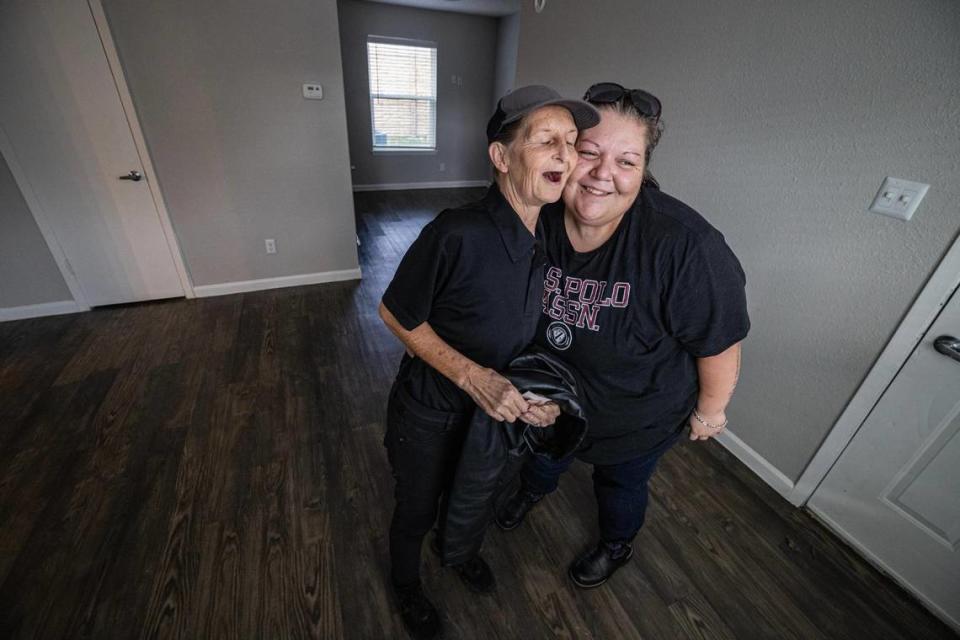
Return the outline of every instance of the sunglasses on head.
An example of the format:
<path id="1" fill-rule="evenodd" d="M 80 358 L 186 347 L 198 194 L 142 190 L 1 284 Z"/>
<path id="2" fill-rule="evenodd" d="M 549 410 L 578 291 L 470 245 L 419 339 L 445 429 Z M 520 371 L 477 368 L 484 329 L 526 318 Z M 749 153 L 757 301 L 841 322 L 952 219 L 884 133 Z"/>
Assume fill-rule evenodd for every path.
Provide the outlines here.
<path id="1" fill-rule="evenodd" d="M 596 104 L 608 104 L 617 102 L 626 96 L 633 106 L 642 114 L 647 117 L 659 119 L 661 112 L 661 104 L 658 98 L 647 92 L 640 89 L 628 89 L 616 83 L 606 82 L 592 85 L 585 94 L 583 99 L 588 102 Z"/>

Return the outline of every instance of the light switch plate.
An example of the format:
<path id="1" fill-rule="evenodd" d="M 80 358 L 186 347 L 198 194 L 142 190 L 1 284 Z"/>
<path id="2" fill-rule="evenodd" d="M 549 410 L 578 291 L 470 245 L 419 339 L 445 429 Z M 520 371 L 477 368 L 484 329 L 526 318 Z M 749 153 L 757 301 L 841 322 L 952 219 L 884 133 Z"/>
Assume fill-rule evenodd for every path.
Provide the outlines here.
<path id="1" fill-rule="evenodd" d="M 910 220 L 929 188 L 928 184 L 887 177 L 882 184 L 869 209 L 872 212 L 904 220 Z"/>
<path id="2" fill-rule="evenodd" d="M 306 83 L 302 85 L 303 89 L 303 97 L 306 99 L 310 99 L 319 100 L 323 99 L 323 89 L 321 84 L 317 83 Z"/>

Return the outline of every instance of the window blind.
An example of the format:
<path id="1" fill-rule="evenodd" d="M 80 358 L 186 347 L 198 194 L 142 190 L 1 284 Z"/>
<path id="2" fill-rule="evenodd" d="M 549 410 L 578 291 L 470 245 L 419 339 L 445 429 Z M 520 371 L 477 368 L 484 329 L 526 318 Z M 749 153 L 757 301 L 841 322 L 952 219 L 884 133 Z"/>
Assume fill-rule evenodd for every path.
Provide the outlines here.
<path id="1" fill-rule="evenodd" d="M 367 41 L 373 145 L 373 149 L 436 149 L 436 71 L 437 49 L 429 43 L 403 44 L 372 38 Z"/>

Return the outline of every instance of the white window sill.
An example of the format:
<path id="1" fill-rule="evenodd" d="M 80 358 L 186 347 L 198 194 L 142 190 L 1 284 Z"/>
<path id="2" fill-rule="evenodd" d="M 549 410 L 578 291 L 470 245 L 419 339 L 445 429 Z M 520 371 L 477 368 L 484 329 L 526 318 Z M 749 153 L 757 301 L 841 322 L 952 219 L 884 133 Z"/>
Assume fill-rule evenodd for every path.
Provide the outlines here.
<path id="1" fill-rule="evenodd" d="M 436 148 L 429 149 L 427 148 L 403 148 L 375 147 L 371 150 L 373 154 L 395 155 L 435 155 L 437 152 Z"/>

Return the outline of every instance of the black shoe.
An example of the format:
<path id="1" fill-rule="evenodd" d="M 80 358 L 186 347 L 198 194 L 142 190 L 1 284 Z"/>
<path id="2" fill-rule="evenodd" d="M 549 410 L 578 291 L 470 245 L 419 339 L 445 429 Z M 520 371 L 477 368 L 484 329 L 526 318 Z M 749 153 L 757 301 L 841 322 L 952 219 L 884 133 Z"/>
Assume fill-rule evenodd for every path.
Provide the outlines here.
<path id="1" fill-rule="evenodd" d="M 450 567 L 456 571 L 465 585 L 471 590 L 477 593 L 490 593 L 496 588 L 496 583 L 494 575 L 488 564 L 478 555 L 474 555 L 472 558 L 463 563 Z"/>
<path id="2" fill-rule="evenodd" d="M 521 488 L 498 509 L 495 518 L 496 523 L 502 530 L 507 531 L 517 528 L 521 523 L 529 510 L 545 496 L 531 492 Z"/>
<path id="3" fill-rule="evenodd" d="M 472 591 L 479 593 L 490 593 L 495 589 L 496 583 L 494 575 L 488 564 L 478 554 L 463 563 L 449 566 L 456 571 L 464 584 Z M 430 548 L 438 557 L 442 557 L 439 540 L 439 535 L 435 534 L 431 539 Z"/>
<path id="4" fill-rule="evenodd" d="M 593 588 L 601 585 L 609 579 L 615 571 L 628 562 L 632 557 L 633 552 L 631 545 L 624 543 L 607 543 L 601 541 L 598 545 L 572 563 L 568 572 L 569 576 L 576 585 L 582 588 Z"/>
<path id="5" fill-rule="evenodd" d="M 440 636 L 441 624 L 437 610 L 423 592 L 419 583 L 408 587 L 394 589 L 398 602 L 404 626 L 413 638 L 417 640 L 431 640 Z"/>

